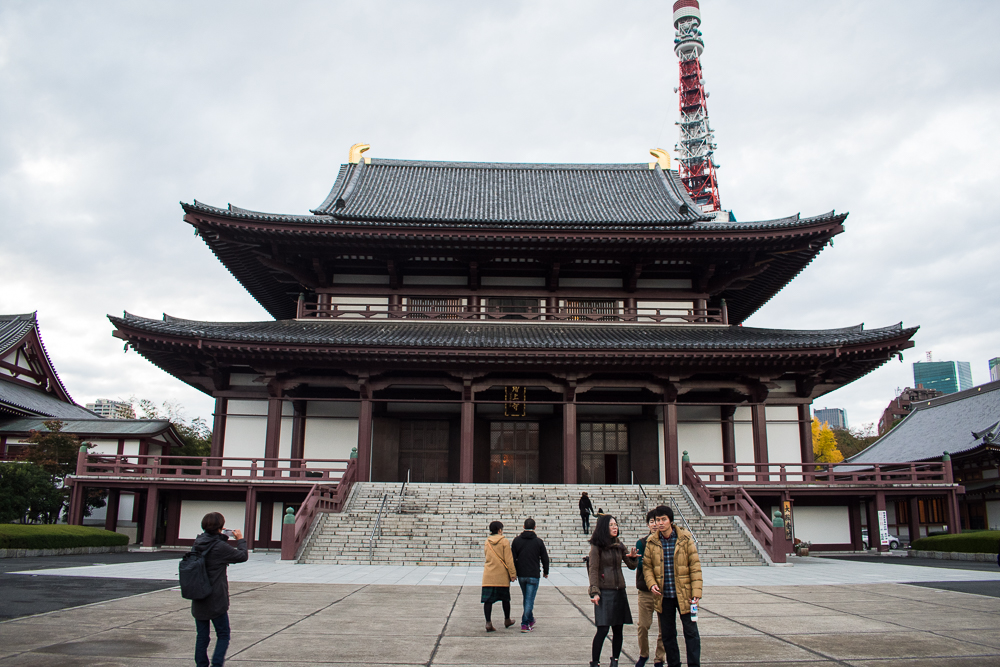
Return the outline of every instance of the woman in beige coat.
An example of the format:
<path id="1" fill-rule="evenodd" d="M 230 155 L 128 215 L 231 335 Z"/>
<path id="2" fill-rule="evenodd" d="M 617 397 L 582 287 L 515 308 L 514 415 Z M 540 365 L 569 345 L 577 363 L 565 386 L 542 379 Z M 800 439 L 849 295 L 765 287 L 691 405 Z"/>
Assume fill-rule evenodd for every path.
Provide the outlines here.
<path id="1" fill-rule="evenodd" d="M 484 546 L 485 564 L 482 585 L 481 601 L 484 605 L 487 632 L 492 632 L 496 630 L 491 621 L 493 604 L 497 601 L 501 602 L 505 617 L 504 624 L 506 629 L 515 623 L 510 616 L 511 609 L 510 598 L 510 583 L 517 580 L 516 570 L 509 541 L 503 536 L 503 524 L 497 520 L 489 524 L 490 534 Z"/>

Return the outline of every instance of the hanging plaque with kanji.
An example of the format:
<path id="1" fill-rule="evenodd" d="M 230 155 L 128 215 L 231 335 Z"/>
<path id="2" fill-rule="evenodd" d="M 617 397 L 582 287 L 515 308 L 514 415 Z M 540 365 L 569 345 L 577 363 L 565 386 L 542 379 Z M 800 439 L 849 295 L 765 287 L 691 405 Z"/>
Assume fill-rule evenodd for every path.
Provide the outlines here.
<path id="1" fill-rule="evenodd" d="M 504 414 L 508 417 L 522 417 L 526 416 L 526 406 L 525 401 L 526 387 L 520 386 L 505 386 L 505 409 Z"/>

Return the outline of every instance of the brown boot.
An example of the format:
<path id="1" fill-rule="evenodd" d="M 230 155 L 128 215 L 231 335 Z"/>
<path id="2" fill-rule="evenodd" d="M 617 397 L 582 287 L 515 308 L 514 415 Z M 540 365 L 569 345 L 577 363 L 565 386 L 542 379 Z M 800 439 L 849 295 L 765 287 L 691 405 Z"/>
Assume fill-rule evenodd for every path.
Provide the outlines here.
<path id="1" fill-rule="evenodd" d="M 489 632 L 495 632 L 496 628 L 493 626 L 492 622 L 487 622 L 486 625 L 486 631 Z"/>
<path id="2" fill-rule="evenodd" d="M 504 624 L 505 628 L 509 628 L 510 626 L 514 625 L 515 621 L 513 619 L 507 618 L 504 620 Z"/>

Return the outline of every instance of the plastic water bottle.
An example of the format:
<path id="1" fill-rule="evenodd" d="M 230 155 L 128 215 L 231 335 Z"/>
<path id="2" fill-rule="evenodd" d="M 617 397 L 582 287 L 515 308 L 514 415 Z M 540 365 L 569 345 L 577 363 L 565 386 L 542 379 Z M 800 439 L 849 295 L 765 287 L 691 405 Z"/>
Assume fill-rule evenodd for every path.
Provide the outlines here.
<path id="1" fill-rule="evenodd" d="M 690 607 L 690 621 L 697 623 L 698 605 L 697 601 L 692 601 Z"/>

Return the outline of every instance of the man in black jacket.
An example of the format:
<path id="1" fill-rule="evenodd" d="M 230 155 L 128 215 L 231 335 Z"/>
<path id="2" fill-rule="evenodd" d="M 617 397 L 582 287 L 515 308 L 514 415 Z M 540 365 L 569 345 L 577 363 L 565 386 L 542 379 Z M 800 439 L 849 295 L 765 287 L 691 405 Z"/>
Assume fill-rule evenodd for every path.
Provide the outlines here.
<path id="1" fill-rule="evenodd" d="M 528 632 L 534 629 L 535 623 L 533 612 L 534 601 L 539 584 L 539 578 L 541 571 L 539 563 L 543 566 L 544 577 L 547 578 L 549 573 L 549 559 L 543 542 L 534 531 L 536 524 L 532 518 L 527 518 L 524 522 L 524 531 L 512 541 L 511 548 L 519 584 L 521 588 L 523 597 L 523 612 L 521 622 L 521 632 Z"/>
<path id="2" fill-rule="evenodd" d="M 227 568 L 229 564 L 244 562 L 248 559 L 247 545 L 240 530 L 224 531 L 225 519 L 221 513 L 214 512 L 204 515 L 201 524 L 204 532 L 196 538 L 193 549 L 203 554 L 212 592 L 208 597 L 192 601 L 191 612 L 196 621 L 197 631 L 195 658 L 197 667 L 222 667 L 230 641 L 230 627 L 228 615 L 229 599 Z M 215 629 L 217 640 L 211 663 L 208 658 L 207 649 L 210 642 L 210 622 Z M 235 548 L 229 545 L 227 532 L 236 539 Z"/>

